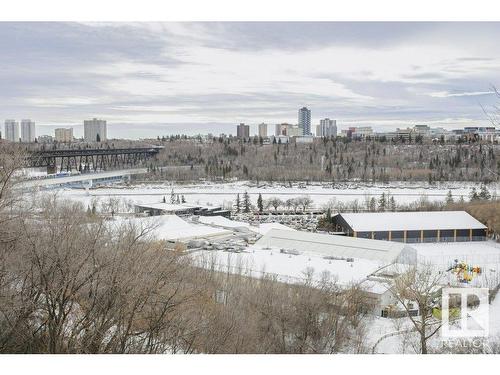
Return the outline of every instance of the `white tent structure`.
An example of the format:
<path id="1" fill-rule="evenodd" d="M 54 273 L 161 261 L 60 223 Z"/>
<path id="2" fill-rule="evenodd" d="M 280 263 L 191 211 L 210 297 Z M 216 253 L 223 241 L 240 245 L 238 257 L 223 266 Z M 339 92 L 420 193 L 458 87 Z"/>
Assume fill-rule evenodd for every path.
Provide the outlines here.
<path id="1" fill-rule="evenodd" d="M 365 239 L 334 235 L 322 234 L 298 231 L 292 231 L 277 229 L 272 229 L 256 243 L 256 246 L 284 249 L 288 250 L 312 253 L 319 256 L 324 256 L 362 259 L 376 261 L 383 264 L 390 264 L 395 262 L 408 264 L 412 264 L 416 263 L 417 257 L 415 249 L 403 243 L 384 241 Z"/>

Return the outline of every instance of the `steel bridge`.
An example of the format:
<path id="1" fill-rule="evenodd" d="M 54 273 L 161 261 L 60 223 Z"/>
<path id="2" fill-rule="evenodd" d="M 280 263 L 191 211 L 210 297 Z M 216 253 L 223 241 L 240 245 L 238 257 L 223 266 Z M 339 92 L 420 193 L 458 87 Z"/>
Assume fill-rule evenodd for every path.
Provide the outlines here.
<path id="1" fill-rule="evenodd" d="M 77 170 L 81 172 L 114 169 L 134 166 L 146 161 L 151 158 L 155 157 L 159 152 L 161 148 L 153 147 L 148 148 L 88 149 L 40 150 L 31 152 L 27 158 L 27 164 L 31 167 L 47 167 L 48 173 L 55 173 L 59 169 L 60 172 L 65 171 Z"/>

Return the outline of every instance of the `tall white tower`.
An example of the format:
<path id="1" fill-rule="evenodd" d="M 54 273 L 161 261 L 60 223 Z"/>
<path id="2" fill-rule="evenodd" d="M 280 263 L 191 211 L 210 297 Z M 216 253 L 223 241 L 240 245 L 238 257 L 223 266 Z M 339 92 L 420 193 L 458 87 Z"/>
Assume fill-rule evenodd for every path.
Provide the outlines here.
<path id="1" fill-rule="evenodd" d="M 35 130 L 35 122 L 30 120 L 31 119 L 23 119 L 21 122 L 21 141 L 25 143 L 30 143 L 34 142 L 36 137 Z"/>
<path id="2" fill-rule="evenodd" d="M 5 120 L 5 139 L 12 142 L 19 142 L 19 123 L 16 121 L 12 119 L 7 119 L 9 120 Z"/>
<path id="3" fill-rule="evenodd" d="M 98 141 L 102 142 L 107 140 L 107 124 L 105 120 L 101 120 L 96 118 L 91 119 L 93 120 L 84 120 L 84 140 L 87 142 L 96 142 Z"/>

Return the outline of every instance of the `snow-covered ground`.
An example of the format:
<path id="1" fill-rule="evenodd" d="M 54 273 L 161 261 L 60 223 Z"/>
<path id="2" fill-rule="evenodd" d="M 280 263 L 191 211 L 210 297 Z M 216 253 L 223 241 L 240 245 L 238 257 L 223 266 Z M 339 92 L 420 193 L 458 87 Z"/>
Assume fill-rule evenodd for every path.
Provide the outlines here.
<path id="1" fill-rule="evenodd" d="M 165 195 L 169 199 L 172 189 L 176 194 L 183 195 L 188 203 L 208 205 L 231 205 L 237 194 L 249 193 L 252 204 L 255 204 L 259 193 L 265 200 L 275 196 L 284 200 L 305 195 L 310 196 L 314 203 L 315 207 L 321 207 L 333 198 L 338 202 L 350 202 L 357 200 L 362 206 L 367 198 L 378 197 L 383 193 L 393 196 L 397 203 L 411 203 L 424 198 L 430 201 L 444 201 L 447 193 L 451 190 L 454 198 L 459 199 L 462 195 L 466 201 L 473 185 L 478 189 L 480 184 L 450 182 L 431 186 L 424 183 L 418 184 L 413 184 L 401 182 L 394 182 L 389 185 L 336 184 L 333 188 L 331 184 L 292 185 L 293 187 L 276 184 L 262 184 L 258 186 L 247 181 L 240 181 L 232 183 L 206 183 L 202 182 L 194 184 L 141 184 L 127 187 L 123 186 L 104 187 L 88 191 L 76 189 L 60 189 L 61 196 L 80 201 L 86 205 L 91 204 L 92 199 L 105 199 L 111 197 L 119 197 L 134 203 L 160 203 Z M 492 185 L 488 188 L 493 195 L 500 191 L 500 185 Z"/>
<path id="2" fill-rule="evenodd" d="M 474 267 L 476 266 L 481 267 L 482 271 L 481 275 L 476 275 L 471 282 L 466 285 L 473 287 L 492 287 L 500 283 L 500 244 L 490 241 L 483 242 L 470 242 L 438 243 L 410 244 L 417 250 L 418 258 L 418 262 L 422 264 L 431 264 L 440 271 L 447 271 L 454 263 L 456 259 L 459 262 L 464 262 L 470 266 Z M 450 284 L 455 285 L 457 281 L 456 275 L 451 272 L 447 272 L 446 276 Z"/>
<path id="3" fill-rule="evenodd" d="M 368 317 L 366 322 L 367 328 L 367 344 L 371 349 L 376 343 L 375 353 L 396 354 L 413 353 L 419 348 L 418 343 L 418 335 L 416 332 L 408 333 L 403 333 L 414 326 L 408 318 L 393 319 L 389 319 L 378 317 Z M 489 330 L 486 342 L 499 342 L 500 338 L 500 296 L 496 297 L 489 307 Z M 443 348 L 443 339 L 439 332 L 428 342 L 431 348 L 439 349 Z M 390 335 L 397 332 L 402 332 L 401 334 Z M 468 339 L 466 337 L 463 342 L 466 344 Z M 412 346 L 412 342 L 415 347 L 413 350 Z"/>

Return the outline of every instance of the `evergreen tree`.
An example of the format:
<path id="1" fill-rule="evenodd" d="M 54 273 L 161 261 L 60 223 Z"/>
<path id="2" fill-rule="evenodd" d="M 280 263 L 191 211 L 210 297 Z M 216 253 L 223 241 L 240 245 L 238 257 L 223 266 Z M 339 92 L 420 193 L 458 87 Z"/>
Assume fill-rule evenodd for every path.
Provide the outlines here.
<path id="1" fill-rule="evenodd" d="M 477 192 L 475 187 L 473 187 L 469 195 L 470 201 L 474 201 L 479 199 L 479 196 Z"/>
<path id="2" fill-rule="evenodd" d="M 240 211 L 240 204 L 241 206 L 240 196 L 238 192 L 236 199 L 235 208 L 235 209 L 238 214 Z"/>
<path id="3" fill-rule="evenodd" d="M 482 185 L 480 190 L 479 197 L 480 199 L 485 200 L 489 200 L 491 197 L 491 195 L 486 186 L 487 185 Z"/>
<path id="4" fill-rule="evenodd" d="M 259 192 L 258 200 L 257 198 L 257 204 L 259 212 L 262 213 L 264 208 L 262 196 Z"/>
<path id="5" fill-rule="evenodd" d="M 243 202 L 244 212 L 247 213 L 251 212 L 250 211 L 250 209 L 251 203 L 250 205 L 250 200 L 248 192 L 246 192 L 244 193 Z"/>
<path id="6" fill-rule="evenodd" d="M 389 201 L 390 209 L 393 212 L 395 212 L 397 208 L 396 202 L 393 196 L 391 196 Z"/>
<path id="7" fill-rule="evenodd" d="M 378 205 L 379 211 L 385 211 L 386 207 L 386 200 L 385 193 L 382 193 L 382 194 L 379 200 Z"/>
<path id="8" fill-rule="evenodd" d="M 331 209 L 330 206 L 327 210 L 326 215 L 326 219 L 328 223 L 331 223 L 332 221 Z"/>
<path id="9" fill-rule="evenodd" d="M 369 209 L 371 212 L 375 212 L 376 210 L 376 201 L 374 197 L 372 197 L 369 202 Z"/>
<path id="10" fill-rule="evenodd" d="M 453 196 L 451 190 L 449 190 L 446 197 L 446 204 L 448 205 L 453 204 L 454 200 L 453 201 Z"/>

